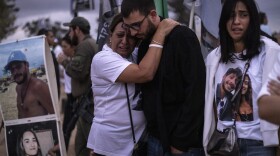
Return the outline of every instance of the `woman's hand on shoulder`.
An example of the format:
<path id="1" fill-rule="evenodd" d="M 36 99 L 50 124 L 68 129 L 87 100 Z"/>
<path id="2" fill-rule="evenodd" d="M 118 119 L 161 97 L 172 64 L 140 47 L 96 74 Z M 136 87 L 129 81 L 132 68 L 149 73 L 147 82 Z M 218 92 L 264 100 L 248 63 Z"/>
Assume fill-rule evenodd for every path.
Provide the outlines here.
<path id="1" fill-rule="evenodd" d="M 161 34 L 165 34 L 163 35 L 167 36 L 175 26 L 180 25 L 180 23 L 172 19 L 168 18 L 164 19 L 160 22 L 160 23 L 157 29 L 157 32 Z"/>

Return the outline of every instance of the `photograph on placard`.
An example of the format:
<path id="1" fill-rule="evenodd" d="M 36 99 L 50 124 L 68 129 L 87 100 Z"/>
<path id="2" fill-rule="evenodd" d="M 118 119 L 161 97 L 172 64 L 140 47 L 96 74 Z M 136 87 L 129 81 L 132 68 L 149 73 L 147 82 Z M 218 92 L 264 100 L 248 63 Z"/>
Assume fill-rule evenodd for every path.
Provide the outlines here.
<path id="1" fill-rule="evenodd" d="M 57 129 L 57 125 L 56 120 L 51 120 L 49 121 L 44 121 L 29 123 L 13 125 L 6 126 L 7 151 L 8 155 L 14 155 L 21 156 L 30 155 L 43 156 L 47 155 L 48 151 L 56 145 L 58 144 L 59 140 Z M 59 152 L 58 150 L 58 154 L 60 154 Z"/>
<path id="2" fill-rule="evenodd" d="M 44 57 L 46 49 L 45 46 L 45 38 L 41 36 L 30 38 L 14 42 L 4 44 L 0 44 L 0 104 L 3 117 L 5 121 L 33 117 L 41 116 L 45 115 L 54 114 L 54 108 L 48 82 L 47 74 L 46 69 L 46 65 Z"/>

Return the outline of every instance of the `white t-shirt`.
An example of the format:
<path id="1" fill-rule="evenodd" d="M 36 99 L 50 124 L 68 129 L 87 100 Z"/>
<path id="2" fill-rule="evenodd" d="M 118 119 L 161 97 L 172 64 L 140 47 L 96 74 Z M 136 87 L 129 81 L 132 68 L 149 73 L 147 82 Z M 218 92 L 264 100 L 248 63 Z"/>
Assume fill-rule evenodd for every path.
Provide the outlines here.
<path id="1" fill-rule="evenodd" d="M 65 93 L 70 94 L 71 92 L 71 77 L 67 75 L 66 71 L 64 69 L 63 73 L 64 71 L 64 87 Z"/>
<path id="2" fill-rule="evenodd" d="M 245 89 L 242 95 L 247 93 L 247 112 L 249 109 L 252 113 L 245 114 L 242 110 L 240 104 L 238 109 L 238 116 L 236 124 L 237 134 L 238 132 L 238 138 L 243 138 L 257 140 L 263 140 L 262 135 L 260 129 L 260 121 L 258 113 L 257 96 L 261 89 L 262 85 L 262 71 L 265 58 L 265 52 L 262 51 L 259 55 L 255 57 L 251 60 L 249 69 L 248 69 L 247 73 L 249 77 L 246 78 L 247 90 L 246 87 L 242 87 L 241 92 Z M 236 79 L 235 74 L 226 74 L 226 72 L 231 71 L 238 73 L 237 75 L 242 76 L 244 69 L 246 61 L 238 59 L 235 59 L 235 64 L 229 61 L 227 64 L 223 63 L 219 63 L 218 69 L 215 76 L 215 99 L 217 103 L 217 111 L 219 119 L 217 125 L 217 129 L 221 131 L 229 126 L 233 125 L 233 112 L 234 108 L 231 104 L 230 100 L 235 91 L 235 87 L 238 83 L 241 78 Z M 222 96 L 222 90 L 227 90 L 226 95 Z M 223 103 L 219 102 L 226 98 L 228 102 Z M 237 52 L 235 55 L 239 58 Z"/>
<path id="3" fill-rule="evenodd" d="M 115 82 L 124 69 L 132 63 L 129 61 L 110 49 L 107 45 L 104 45 L 103 50 L 95 55 L 92 61 L 91 70 L 92 87 L 94 98 L 94 113 L 95 115 L 88 139 L 87 147 L 92 149 L 98 154 L 114 156 L 126 156 L 131 155 L 134 144 L 130 122 L 129 113 L 127 102 L 125 87 L 124 83 Z M 134 97 L 135 89 L 135 85 L 132 83 L 128 83 L 128 92 L 131 105 L 134 128 L 136 139 L 138 141 L 144 130 L 146 122 L 142 111 L 133 110 L 138 102 L 139 96 Z"/>

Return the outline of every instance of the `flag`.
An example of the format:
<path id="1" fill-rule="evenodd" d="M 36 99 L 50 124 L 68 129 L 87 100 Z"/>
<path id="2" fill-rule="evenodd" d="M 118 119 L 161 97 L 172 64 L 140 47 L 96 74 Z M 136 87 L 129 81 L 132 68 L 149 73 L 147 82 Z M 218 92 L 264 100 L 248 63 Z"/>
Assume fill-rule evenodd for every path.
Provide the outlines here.
<path id="1" fill-rule="evenodd" d="M 154 1 L 158 15 L 159 15 L 165 18 L 168 18 L 168 14 L 167 1 L 165 0 L 154 0 Z"/>
<path id="2" fill-rule="evenodd" d="M 98 33 L 97 37 L 98 51 L 101 51 L 104 44 L 106 44 L 107 39 L 109 34 L 109 26 L 113 17 L 118 11 L 117 9 L 118 5 L 119 2 L 118 2 L 114 0 L 102 0 L 100 1 L 99 16 L 99 20 Z"/>

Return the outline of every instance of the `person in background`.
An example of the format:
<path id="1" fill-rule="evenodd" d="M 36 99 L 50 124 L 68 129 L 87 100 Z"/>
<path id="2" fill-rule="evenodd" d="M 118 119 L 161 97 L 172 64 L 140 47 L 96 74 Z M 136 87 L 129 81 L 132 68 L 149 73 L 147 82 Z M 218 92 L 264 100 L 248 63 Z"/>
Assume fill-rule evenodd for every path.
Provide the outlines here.
<path id="1" fill-rule="evenodd" d="M 266 13 L 262 12 L 259 12 L 260 27 L 261 30 L 265 33 L 270 36 L 272 36 L 272 32 L 268 25 L 268 19 Z"/>
<path id="2" fill-rule="evenodd" d="M 166 36 L 164 41 L 157 40 L 152 37 L 159 27 L 160 22 L 164 19 L 157 14 L 154 1 L 150 0 L 123 0 L 121 6 L 121 11 L 124 22 L 123 26 L 131 36 L 141 39 L 142 41 L 139 46 L 138 57 L 138 63 L 143 59 L 148 49 L 150 44 L 158 44 L 164 48 L 158 69 L 152 81 L 144 83 L 138 86 L 142 93 L 142 106 L 147 122 L 147 129 L 149 133 L 148 146 L 148 155 L 161 155 L 165 154 L 174 155 L 181 155 L 185 154 L 204 155 L 202 143 L 203 120 L 205 85 L 205 66 L 199 42 L 197 37 L 193 31 L 187 27 L 182 25 L 178 25 Z"/>
<path id="3" fill-rule="evenodd" d="M 214 114 L 213 103 L 216 96 L 217 96 L 214 91 L 217 84 L 222 78 L 225 72 L 230 68 L 240 68 L 243 72 L 246 63 L 250 59 L 250 66 L 246 74 L 251 81 L 252 95 L 251 94 L 253 112 L 251 118 L 254 120 L 246 121 L 236 121 L 236 126 L 238 141 L 240 155 L 245 155 L 250 156 L 259 155 L 274 156 L 276 151 L 275 147 L 279 145 L 277 132 L 278 130 L 278 126 L 260 119 L 258 113 L 257 97 L 262 85 L 263 85 L 267 78 L 267 73 L 271 70 L 275 56 L 279 50 L 279 46 L 269 38 L 260 35 L 260 26 L 257 6 L 254 0 L 226 0 L 223 5 L 219 23 L 219 28 L 220 46 L 213 50 L 207 57 L 206 64 L 207 72 L 206 76 L 205 113 L 205 117 L 203 139 L 203 144 L 206 151 L 210 139 L 214 130 L 216 129 L 221 131 L 233 125 L 233 121 L 222 121 L 219 117 L 216 122 Z M 232 115 L 232 119 L 234 119 L 234 115 Z M 237 106 L 241 104 L 238 102 Z M 238 110 L 238 108 L 233 109 Z"/>
<path id="4" fill-rule="evenodd" d="M 261 35 L 262 35 L 273 40 L 273 41 L 278 42 L 277 40 L 278 39 L 274 37 L 272 32 L 269 26 L 268 25 L 268 19 L 266 13 L 262 12 L 259 12 L 260 27 L 261 31 Z"/>
<path id="5" fill-rule="evenodd" d="M 56 43 L 55 42 L 55 38 L 54 33 L 50 30 L 43 28 L 39 30 L 37 35 L 44 35 L 46 36 L 46 40 L 50 48 L 50 50 L 51 52 L 54 65 L 56 77 L 57 88 L 58 94 L 58 100 L 60 97 L 60 78 L 59 69 L 59 65 L 56 59 L 56 56 L 54 52 L 54 48 Z"/>
<path id="6" fill-rule="evenodd" d="M 42 80 L 32 76 L 29 71 L 29 63 L 24 53 L 20 50 L 16 50 L 11 52 L 4 70 L 10 71 L 12 79 L 17 83 L 16 89 L 17 97 L 17 101 L 18 117 L 19 119 L 24 118 L 33 117 L 51 114 L 54 114 L 54 109 L 48 85 Z"/>
<path id="7" fill-rule="evenodd" d="M 68 125 L 70 121 L 74 114 L 73 109 L 73 104 L 75 100 L 75 99 L 72 94 L 71 89 L 71 77 L 67 75 L 66 71 L 64 69 L 64 90 L 66 94 L 67 98 L 66 103 L 63 108 L 64 113 L 63 124 L 64 140 L 65 138 L 66 149 L 68 149 L 68 146 L 71 135 L 71 133 L 73 129 L 68 129 L 68 132 L 67 129 Z M 71 60 L 74 55 L 74 47 L 71 42 L 71 39 L 68 33 L 62 38 L 61 43 L 61 45 L 63 50 L 63 54 L 68 57 L 69 60 Z"/>
<path id="8" fill-rule="evenodd" d="M 260 118 L 261 118 L 270 122 L 280 125 L 280 52 L 277 53 L 279 53 L 277 57 L 276 63 L 274 65 L 272 70 L 269 74 L 268 82 L 267 82 L 263 85 L 260 94 L 259 92 L 258 100 L 259 112 Z"/>
<path id="9" fill-rule="evenodd" d="M 20 134 L 19 133 L 19 137 L 17 139 L 17 147 L 16 145 L 17 156 L 42 156 L 42 153 L 40 145 L 37 137 L 34 131 L 30 130 L 26 130 Z"/>
<path id="10" fill-rule="evenodd" d="M 139 98 L 139 94 L 135 93 L 135 83 L 141 83 L 149 81 L 152 79 L 158 66 L 162 51 L 162 47 L 157 44 L 151 44 L 145 57 L 138 65 L 136 64 L 137 50 L 133 52 L 137 41 L 137 39 L 130 36 L 122 26 L 123 22 L 122 15 L 119 14 L 114 17 L 110 26 L 110 32 L 109 43 L 103 46 L 103 50 L 95 55 L 92 61 L 91 70 L 92 88 L 94 96 L 95 111 L 94 111 L 95 115 L 88 140 L 87 146 L 92 149 L 96 155 L 108 155 L 112 156 L 127 155 L 131 155 L 134 146 L 132 132 L 130 122 L 129 108 L 127 99 L 128 97 L 131 104 L 132 117 L 136 140 L 137 142 L 145 129 L 145 119 L 142 111 L 136 109 Z M 153 39 L 163 42 L 165 37 L 172 29 L 172 28 L 179 23 L 169 19 L 161 22 L 158 30 L 153 37 Z M 128 92 L 126 95 L 126 83 Z"/>
<path id="11" fill-rule="evenodd" d="M 79 118 L 77 122 L 77 132 L 75 140 L 75 151 L 77 156 L 88 156 L 90 151 L 86 146 L 89 133 L 91 125 L 92 119 L 93 118 L 89 119 L 87 114 L 93 115 L 93 103 L 91 103 L 85 106 L 83 102 L 85 98 L 89 101 L 93 102 L 92 95 L 93 94 L 88 94 L 91 89 L 90 71 L 91 63 L 92 59 L 96 52 L 97 47 L 95 40 L 91 38 L 90 34 L 90 25 L 87 19 L 80 17 L 74 17 L 70 23 L 64 23 L 63 25 L 69 27 L 69 37 L 70 35 L 72 45 L 75 46 L 75 53 L 71 60 L 63 55 L 59 55 L 57 59 L 60 64 L 62 64 L 66 72 L 71 78 L 71 88 L 72 86 L 71 92 L 74 98 L 76 98 L 75 104 L 84 107 L 79 107 Z"/>

